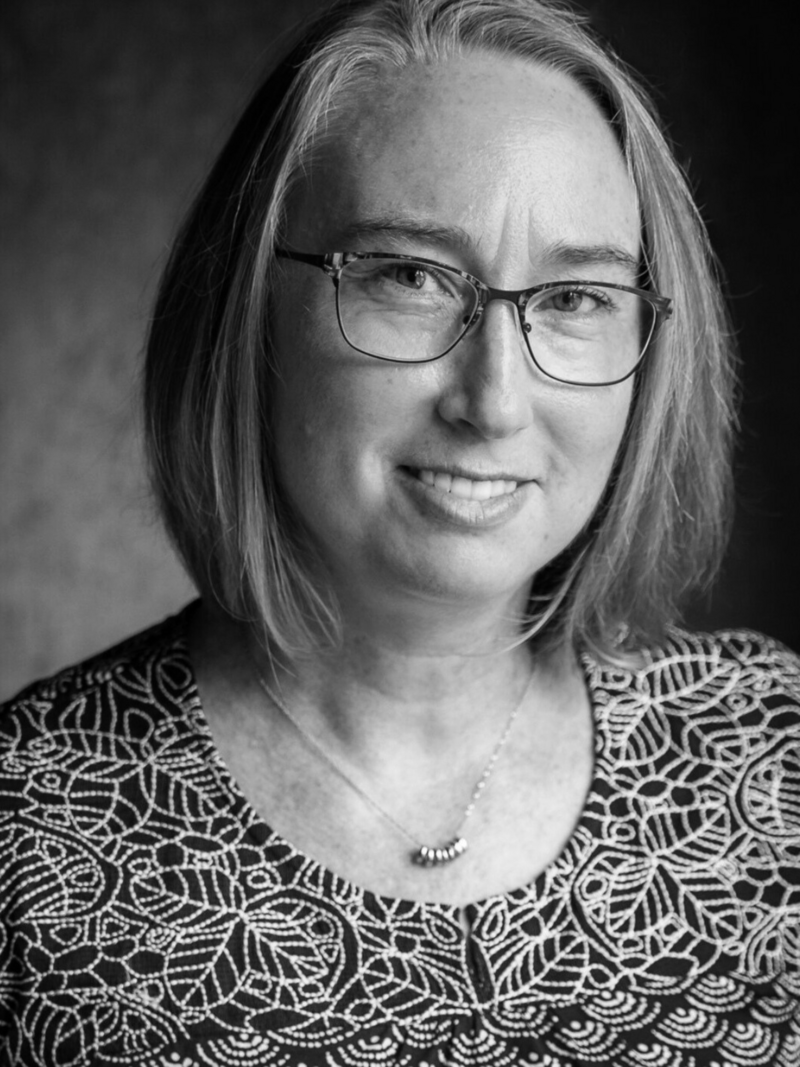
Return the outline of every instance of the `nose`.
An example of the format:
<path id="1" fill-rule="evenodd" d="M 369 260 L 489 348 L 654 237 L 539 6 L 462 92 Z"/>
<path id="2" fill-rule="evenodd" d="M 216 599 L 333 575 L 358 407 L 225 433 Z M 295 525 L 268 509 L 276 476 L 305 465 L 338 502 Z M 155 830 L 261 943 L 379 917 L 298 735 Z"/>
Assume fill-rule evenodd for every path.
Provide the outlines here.
<path id="1" fill-rule="evenodd" d="M 439 415 L 449 424 L 486 439 L 498 439 L 512 436 L 531 423 L 535 370 L 522 335 L 517 311 L 512 303 L 504 300 L 493 300 L 486 307 L 480 319 L 442 362 L 447 364 L 448 375 L 438 402 Z"/>

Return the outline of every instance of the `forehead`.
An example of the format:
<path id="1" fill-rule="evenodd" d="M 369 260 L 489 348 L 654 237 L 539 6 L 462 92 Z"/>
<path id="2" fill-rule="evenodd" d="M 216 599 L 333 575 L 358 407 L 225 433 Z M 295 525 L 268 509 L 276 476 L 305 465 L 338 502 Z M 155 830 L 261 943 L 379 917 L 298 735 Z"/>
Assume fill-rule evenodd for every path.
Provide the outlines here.
<path id="1" fill-rule="evenodd" d="M 324 250 L 390 249 L 407 231 L 431 242 L 464 247 L 448 249 L 469 259 L 471 268 L 487 270 L 515 256 L 521 269 L 530 270 L 559 247 L 613 245 L 638 256 L 639 225 L 636 195 L 614 133 L 593 99 L 570 77 L 521 58 L 472 53 L 443 62 L 389 73 L 349 94 L 341 103 L 317 149 L 315 160 L 290 209 L 290 238 L 297 248 Z"/>

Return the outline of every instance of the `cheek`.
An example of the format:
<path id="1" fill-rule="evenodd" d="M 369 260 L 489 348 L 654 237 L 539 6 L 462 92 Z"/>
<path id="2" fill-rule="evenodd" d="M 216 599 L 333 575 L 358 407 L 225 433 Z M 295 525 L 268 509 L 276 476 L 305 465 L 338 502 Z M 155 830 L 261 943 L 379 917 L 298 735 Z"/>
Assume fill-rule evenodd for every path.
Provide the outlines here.
<path id="1" fill-rule="evenodd" d="M 581 393 L 565 396 L 563 405 L 549 413 L 550 438 L 555 442 L 551 473 L 556 483 L 566 487 L 568 483 L 580 497 L 588 502 L 590 496 L 594 503 L 601 495 L 609 476 L 625 432 L 632 399 L 632 383 L 624 382 L 616 386 L 587 390 Z"/>
<path id="2" fill-rule="evenodd" d="M 276 371 L 271 403 L 271 416 L 279 471 L 297 473 L 296 468 L 306 463 L 306 456 L 320 447 L 320 441 L 329 436 L 338 404 L 337 391 L 341 378 L 336 373 L 335 349 L 338 331 L 332 297 L 327 287 L 313 286 L 301 298 L 291 286 L 278 288 L 274 298 L 272 338 Z"/>
<path id="3" fill-rule="evenodd" d="M 273 418 L 275 450 L 278 470 L 283 480 L 290 479 L 296 491 L 298 486 L 330 482 L 330 469 L 336 465 L 342 474 L 346 453 L 355 446 L 355 441 L 360 435 L 358 402 L 339 377 L 332 373 L 328 362 L 315 359 L 307 352 L 291 368 L 284 372 L 275 389 Z"/>
<path id="4" fill-rule="evenodd" d="M 384 444 L 408 423 L 413 398 L 420 389 L 409 388 L 414 371 L 367 358 L 351 349 L 341 336 L 334 314 L 330 318 L 330 299 L 319 301 L 319 307 L 299 306 L 288 299 L 282 306 L 273 331 L 278 377 L 274 387 L 271 413 L 278 470 L 283 478 L 291 477 L 296 487 L 299 478 L 326 487 L 334 481 L 353 481 L 356 471 L 376 465 Z"/>

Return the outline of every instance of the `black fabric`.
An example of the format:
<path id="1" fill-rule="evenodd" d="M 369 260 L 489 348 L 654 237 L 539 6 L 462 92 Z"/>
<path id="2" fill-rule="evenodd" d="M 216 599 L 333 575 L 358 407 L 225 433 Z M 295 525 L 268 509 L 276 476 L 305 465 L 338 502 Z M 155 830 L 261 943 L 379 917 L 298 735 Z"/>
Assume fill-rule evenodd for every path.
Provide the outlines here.
<path id="1" fill-rule="evenodd" d="M 29 688 L 0 711 L 0 1063 L 20 1065 L 118 1065 L 370 1067 L 377 1065 L 683 1067 L 800 1064 L 800 660 L 767 638 L 742 631 L 708 636 L 678 632 L 635 673 L 582 659 L 595 715 L 596 771 L 583 814 L 563 852 L 531 885 L 469 906 L 470 935 L 465 937 L 456 907 L 376 897 L 341 879 L 273 833 L 247 802 L 221 762 L 203 717 L 185 644 L 185 612 L 84 664 Z"/>

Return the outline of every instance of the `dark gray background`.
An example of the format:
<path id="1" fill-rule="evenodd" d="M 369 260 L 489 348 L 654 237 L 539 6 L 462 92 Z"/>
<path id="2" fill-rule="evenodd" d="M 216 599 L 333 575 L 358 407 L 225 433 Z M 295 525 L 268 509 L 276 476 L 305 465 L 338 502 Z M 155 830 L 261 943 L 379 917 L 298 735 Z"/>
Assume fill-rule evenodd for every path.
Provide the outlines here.
<path id="1" fill-rule="evenodd" d="M 102 648 L 182 605 L 192 594 L 152 515 L 142 470 L 136 408 L 141 346 L 154 287 L 174 227 L 281 34 L 293 21 L 320 6 L 312 0 L 296 0 L 291 6 L 266 0 L 24 0 L 0 13 L 0 229 L 0 501 L 0 698 L 32 678 Z M 736 529 L 723 576 L 711 600 L 692 605 L 688 618 L 702 626 L 749 625 L 800 648 L 797 600 L 800 572 L 798 364 L 796 173 L 797 90 L 790 75 L 792 39 L 773 6 L 686 0 L 597 0 L 587 4 L 597 25 L 652 86 L 694 185 L 724 269 L 743 358 L 743 434 L 738 459 L 739 508 Z"/>

